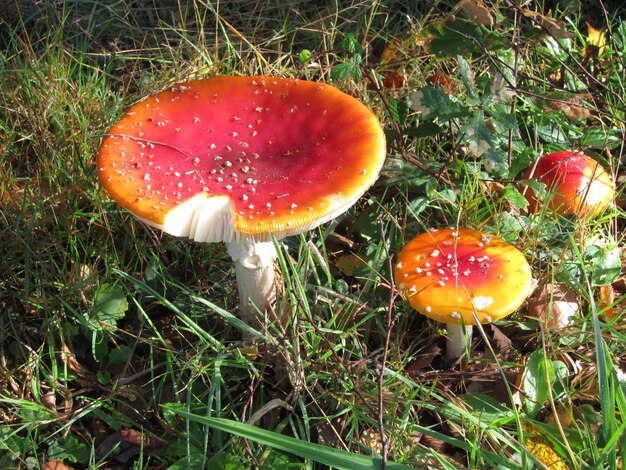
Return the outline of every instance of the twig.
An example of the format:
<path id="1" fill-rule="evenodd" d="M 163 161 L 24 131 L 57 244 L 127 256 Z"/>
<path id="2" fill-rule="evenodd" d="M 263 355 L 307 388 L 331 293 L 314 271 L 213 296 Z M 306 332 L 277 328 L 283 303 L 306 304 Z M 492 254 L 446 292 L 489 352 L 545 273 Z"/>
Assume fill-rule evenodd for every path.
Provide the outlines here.
<path id="1" fill-rule="evenodd" d="M 390 290 L 387 317 L 387 328 L 383 350 L 379 368 L 378 379 L 378 423 L 381 446 L 381 454 L 382 456 L 381 469 L 386 470 L 388 457 L 388 441 L 385 434 L 384 421 L 384 402 L 383 398 L 384 384 L 384 372 L 387 360 L 392 330 L 396 320 L 393 311 L 394 304 L 397 293 L 393 277 L 393 261 L 388 251 L 387 242 L 384 230 L 384 226 L 381 222 L 379 226 L 380 230 L 381 240 L 388 260 L 389 274 L 389 286 Z"/>

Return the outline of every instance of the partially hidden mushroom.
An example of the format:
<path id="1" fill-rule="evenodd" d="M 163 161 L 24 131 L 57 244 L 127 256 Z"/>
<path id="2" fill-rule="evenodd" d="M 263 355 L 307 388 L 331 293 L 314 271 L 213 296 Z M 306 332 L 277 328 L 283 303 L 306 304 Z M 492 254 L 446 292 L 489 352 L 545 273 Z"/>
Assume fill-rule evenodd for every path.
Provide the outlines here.
<path id="1" fill-rule="evenodd" d="M 522 253 L 515 247 L 492 235 L 466 228 L 448 228 L 423 233 L 411 240 L 400 252 L 395 268 L 395 281 L 397 286 L 412 307 L 423 315 L 447 325 L 446 361 L 453 361 L 459 358 L 467 348 L 466 338 L 471 338 L 472 325 L 491 323 L 508 315 L 517 309 L 530 293 L 532 280 L 530 267 Z"/>
<path id="2" fill-rule="evenodd" d="M 259 325 L 257 315 L 270 305 L 276 293 L 274 262 L 277 256 L 273 240 L 305 232 L 340 215 L 356 202 L 378 177 L 386 153 L 384 133 L 378 119 L 363 103 L 327 84 L 284 78 L 219 76 L 173 86 L 134 105 L 105 135 L 98 152 L 97 165 L 101 184 L 116 201 L 144 222 L 167 233 L 201 242 L 225 242 L 235 263 L 242 315 L 249 324 Z"/>
<path id="3" fill-rule="evenodd" d="M 574 214 L 580 217 L 595 216 L 604 210 L 614 198 L 615 185 L 611 177 L 598 162 L 581 152 L 567 150 L 550 153 L 540 157 L 523 175 L 524 180 L 535 180 L 546 185 L 546 196 L 543 202 L 529 186 L 524 189 L 524 193 L 529 203 L 529 211 L 538 212 L 543 206 L 562 215 Z"/>

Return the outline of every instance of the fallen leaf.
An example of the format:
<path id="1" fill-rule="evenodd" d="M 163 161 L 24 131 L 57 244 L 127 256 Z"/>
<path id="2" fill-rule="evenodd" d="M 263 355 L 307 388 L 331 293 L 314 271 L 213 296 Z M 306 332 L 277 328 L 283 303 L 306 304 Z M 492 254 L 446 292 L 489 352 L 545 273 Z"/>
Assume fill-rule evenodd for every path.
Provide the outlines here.
<path id="1" fill-rule="evenodd" d="M 493 334 L 493 338 L 496 344 L 498 351 L 498 355 L 501 360 L 507 360 L 510 354 L 513 350 L 513 345 L 512 340 L 505 335 L 501 330 L 494 325 L 491 325 L 492 330 Z"/>
<path id="2" fill-rule="evenodd" d="M 43 465 L 42 470 L 72 470 L 73 468 L 66 465 L 62 462 L 57 460 L 51 459 L 50 459 Z"/>
<path id="3" fill-rule="evenodd" d="M 528 303 L 528 314 L 543 321 L 549 326 L 556 328 L 562 328 L 570 325 L 574 316 L 580 307 L 577 294 L 565 284 L 549 284 L 544 285 L 540 290 L 535 291 L 531 296 Z"/>
<path id="4" fill-rule="evenodd" d="M 76 376 L 76 380 L 80 386 L 89 389 L 94 388 L 98 383 L 97 379 L 93 375 L 86 372 L 80 363 L 79 363 L 74 354 L 67 345 L 63 345 L 61 355 L 63 361 Z"/>
<path id="5" fill-rule="evenodd" d="M 132 429 L 121 430 L 121 436 L 124 441 L 129 444 L 139 447 L 143 446 L 145 448 L 159 448 L 164 447 L 169 443 L 165 440 L 150 434 Z"/>
<path id="6" fill-rule="evenodd" d="M 413 374 L 414 375 L 418 373 L 419 371 L 430 368 L 434 358 L 441 354 L 442 349 L 438 345 L 437 341 L 433 341 L 421 350 L 415 355 L 415 359 L 410 362 L 406 367 L 406 371 L 409 375 Z"/>
<path id="7" fill-rule="evenodd" d="M 616 313 L 613 307 L 611 307 L 615 300 L 615 292 L 612 285 L 604 285 L 599 287 L 599 291 L 598 308 L 606 318 L 611 319 L 615 317 Z"/>
<path id="8" fill-rule="evenodd" d="M 560 93 L 556 94 L 547 94 L 546 97 L 550 99 L 543 102 L 542 107 L 544 110 L 557 112 L 562 111 L 564 115 L 571 119 L 578 119 L 589 118 L 592 116 L 590 107 L 583 102 L 583 100 L 591 98 L 591 94 L 586 93 L 566 94 Z"/>
<path id="9" fill-rule="evenodd" d="M 526 8 L 522 8 L 521 11 L 523 16 L 532 20 L 534 26 L 538 27 L 544 30 L 545 33 L 550 36 L 557 39 L 563 39 L 571 37 L 572 33 L 567 30 L 565 23 L 552 17 L 552 13 L 550 10 L 546 15 Z"/>
<path id="10" fill-rule="evenodd" d="M 489 8 L 480 0 L 461 0 L 454 9 L 452 14 L 460 10 L 470 19 L 484 26 L 492 26 L 494 23 L 494 18 Z"/>
<path id="11" fill-rule="evenodd" d="M 398 51 L 399 49 L 397 44 L 393 42 L 387 42 L 382 53 L 381 62 L 388 64 L 398 61 Z"/>
<path id="12" fill-rule="evenodd" d="M 385 73 L 383 81 L 383 86 L 388 89 L 394 89 L 401 88 L 405 85 L 406 81 L 406 77 L 402 73 L 395 71 L 390 71 Z"/>
<path id="13" fill-rule="evenodd" d="M 367 266 L 367 263 L 361 256 L 351 253 L 350 254 L 339 257 L 336 262 L 336 266 L 344 275 L 351 276 L 353 275 L 355 270 L 358 268 Z"/>
<path id="14" fill-rule="evenodd" d="M 430 85 L 438 85 L 442 87 L 445 93 L 449 95 L 454 94 L 458 91 L 458 87 L 451 77 L 447 74 L 442 72 L 436 72 L 426 78 L 426 82 Z"/>
<path id="15" fill-rule="evenodd" d="M 588 32 L 586 40 L 586 45 L 584 51 L 584 58 L 583 63 L 587 64 L 592 59 L 598 59 L 603 54 L 606 47 L 606 36 L 605 32 L 594 28 L 590 23 L 586 22 Z"/>

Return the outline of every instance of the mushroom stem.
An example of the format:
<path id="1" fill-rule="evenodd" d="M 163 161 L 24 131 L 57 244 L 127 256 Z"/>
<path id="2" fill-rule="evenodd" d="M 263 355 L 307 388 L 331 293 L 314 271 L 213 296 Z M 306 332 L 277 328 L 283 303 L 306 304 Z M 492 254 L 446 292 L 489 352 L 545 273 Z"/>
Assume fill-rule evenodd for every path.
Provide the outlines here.
<path id="1" fill-rule="evenodd" d="M 277 255 L 273 242 L 253 242 L 240 240 L 229 243 L 228 252 L 235 262 L 237 283 L 239 293 L 241 318 L 248 325 L 257 328 L 262 326 L 263 321 L 258 312 L 264 312 L 276 298 L 276 291 L 274 265 Z"/>
<path id="2" fill-rule="evenodd" d="M 452 362 L 457 360 L 461 355 L 465 353 L 467 345 L 467 340 L 471 342 L 471 338 L 473 329 L 472 325 L 451 324 L 447 324 L 447 334 L 445 358 L 447 362 Z"/>

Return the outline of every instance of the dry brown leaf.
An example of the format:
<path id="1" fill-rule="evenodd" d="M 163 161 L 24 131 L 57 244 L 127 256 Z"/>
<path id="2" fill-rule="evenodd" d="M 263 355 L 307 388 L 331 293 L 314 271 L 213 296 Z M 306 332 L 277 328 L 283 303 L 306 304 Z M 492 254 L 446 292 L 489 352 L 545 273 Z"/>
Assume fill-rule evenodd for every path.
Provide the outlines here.
<path id="1" fill-rule="evenodd" d="M 501 330 L 494 325 L 491 325 L 492 330 L 493 334 L 493 338 L 495 342 L 497 347 L 498 357 L 502 360 L 507 360 L 507 359 L 513 350 L 513 345 L 512 340 L 505 335 Z"/>
<path id="2" fill-rule="evenodd" d="M 606 47 L 606 36 L 605 32 L 594 28 L 590 23 L 586 22 L 588 33 L 586 40 L 586 45 L 584 49 L 584 56 L 583 63 L 588 64 L 590 60 L 594 60 L 599 58 L 603 54 Z"/>
<path id="3" fill-rule="evenodd" d="M 546 15 L 526 8 L 522 8 L 521 11 L 523 16 L 532 20 L 533 21 L 533 25 L 543 29 L 548 35 L 554 38 L 567 38 L 572 36 L 571 32 L 567 31 L 566 25 L 563 22 L 552 17 L 551 10 Z"/>
<path id="4" fill-rule="evenodd" d="M 406 81 L 406 77 L 401 72 L 395 71 L 390 71 L 385 73 L 383 82 L 383 86 L 388 89 L 394 89 L 401 88 L 405 85 Z"/>
<path id="5" fill-rule="evenodd" d="M 142 432 L 133 429 L 121 430 L 121 436 L 124 441 L 132 445 L 139 447 L 143 446 L 145 448 L 157 448 L 164 447 L 169 443 L 165 440 L 157 437 L 153 435 Z"/>
<path id="6" fill-rule="evenodd" d="M 529 315 L 537 318 L 543 321 L 549 326 L 555 328 L 562 328 L 568 326 L 572 321 L 572 319 L 580 307 L 578 296 L 574 291 L 564 284 L 546 284 L 540 289 L 534 292 L 531 296 L 528 303 L 528 309 Z"/>
<path id="7" fill-rule="evenodd" d="M 446 94 L 455 94 L 458 90 L 457 86 L 450 76 L 442 72 L 437 72 L 427 77 L 426 82 L 431 85 L 437 85 L 441 86 Z"/>
<path id="8" fill-rule="evenodd" d="M 62 462 L 57 460 L 51 459 L 50 459 L 43 465 L 42 470 L 73 470 L 73 467 L 70 467 L 66 465 Z"/>
<path id="9" fill-rule="evenodd" d="M 544 110 L 557 112 L 562 111 L 569 119 L 578 119 L 589 118 L 592 116 L 591 111 L 589 106 L 584 104 L 583 100 L 591 98 L 591 95 L 587 93 L 578 93 L 567 95 L 557 94 L 547 95 L 547 97 L 552 99 L 546 101 L 542 106 Z"/>
<path id="10" fill-rule="evenodd" d="M 62 350 L 61 357 L 62 359 L 70 369 L 70 370 L 76 374 L 76 380 L 82 387 L 87 388 L 92 388 L 98 383 L 96 378 L 86 372 L 76 358 L 72 351 L 68 347 L 67 345 L 63 345 Z"/>
<path id="11" fill-rule="evenodd" d="M 600 286 L 599 291 L 599 298 L 598 305 L 599 309 L 603 314 L 606 318 L 611 319 L 616 315 L 615 309 L 611 306 L 615 300 L 615 292 L 612 285 L 606 285 L 604 286 Z"/>
<path id="12" fill-rule="evenodd" d="M 361 256 L 351 253 L 350 254 L 339 257 L 336 262 L 336 266 L 343 274 L 348 276 L 352 276 L 357 268 L 367 266 L 367 263 Z"/>
<path id="13" fill-rule="evenodd" d="M 552 424 L 561 426 L 565 428 L 571 428 L 574 423 L 573 409 L 569 408 L 569 403 L 567 406 L 559 402 L 555 402 L 556 413 L 550 408 L 545 418 L 544 422 L 547 424 Z"/>
<path id="14" fill-rule="evenodd" d="M 433 341 L 424 348 L 417 353 L 415 359 L 408 364 L 406 368 L 406 372 L 410 375 L 412 374 L 415 375 L 419 373 L 419 371 L 430 368 L 432 362 L 435 357 L 441 354 L 442 349 L 438 346 L 437 342 Z"/>
<path id="15" fill-rule="evenodd" d="M 480 0 L 460 0 L 453 12 L 454 15 L 456 11 L 461 10 L 470 19 L 482 25 L 491 26 L 494 24 L 494 18 L 489 8 Z"/>

